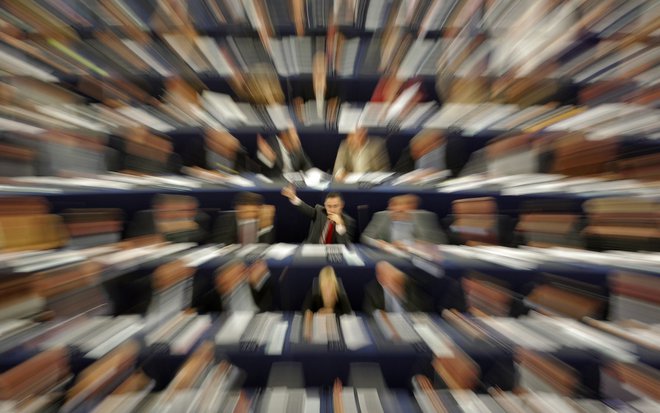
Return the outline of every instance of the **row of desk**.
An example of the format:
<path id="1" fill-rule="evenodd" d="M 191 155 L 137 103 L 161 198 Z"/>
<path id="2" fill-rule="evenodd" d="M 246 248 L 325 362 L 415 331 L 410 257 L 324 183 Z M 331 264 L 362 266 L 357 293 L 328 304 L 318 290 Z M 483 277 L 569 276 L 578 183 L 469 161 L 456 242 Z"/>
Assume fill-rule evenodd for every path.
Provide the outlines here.
<path id="1" fill-rule="evenodd" d="M 299 243 L 307 237 L 309 222 L 280 192 L 284 182 L 264 182 L 254 176 L 248 176 L 254 187 L 223 187 L 216 185 L 205 185 L 201 187 L 187 190 L 170 188 L 157 189 L 149 188 L 138 188 L 129 191 L 117 190 L 68 190 L 61 193 L 44 195 L 52 206 L 53 212 L 58 213 L 71 208 L 121 208 L 125 214 L 125 222 L 129 223 L 137 211 L 151 209 L 153 197 L 159 193 L 175 193 L 192 196 L 198 199 L 200 208 L 209 210 L 211 215 L 217 210 L 233 210 L 233 197 L 241 191 L 251 191 L 263 195 L 265 202 L 276 207 L 274 225 L 276 240 L 280 242 Z M 445 193 L 429 187 L 383 185 L 371 188 L 363 188 L 358 185 L 340 184 L 333 183 L 324 191 L 305 188 L 297 190 L 299 198 L 311 205 L 323 203 L 325 194 L 330 191 L 339 191 L 345 199 L 345 212 L 357 219 L 359 228 L 364 228 L 375 212 L 386 210 L 390 197 L 408 193 L 414 193 L 421 198 L 421 208 L 436 213 L 440 219 L 450 214 L 452 201 L 459 199 L 491 196 L 496 199 L 499 214 L 516 218 L 526 202 L 534 200 L 544 201 L 561 200 L 566 212 L 581 213 L 581 205 L 585 198 L 578 195 L 528 195 L 514 196 L 500 195 L 495 191 L 468 191 Z"/>

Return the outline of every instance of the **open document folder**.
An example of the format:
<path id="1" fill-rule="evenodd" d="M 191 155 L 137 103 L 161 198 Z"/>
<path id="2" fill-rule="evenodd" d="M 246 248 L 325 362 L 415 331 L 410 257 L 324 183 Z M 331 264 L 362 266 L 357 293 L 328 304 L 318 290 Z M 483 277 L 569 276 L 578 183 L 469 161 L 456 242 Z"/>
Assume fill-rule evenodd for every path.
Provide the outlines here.
<path id="1" fill-rule="evenodd" d="M 313 168 L 303 172 L 296 172 L 284 173 L 283 175 L 286 180 L 298 187 L 307 187 L 320 190 L 326 189 L 329 185 L 333 177 L 317 168 Z"/>

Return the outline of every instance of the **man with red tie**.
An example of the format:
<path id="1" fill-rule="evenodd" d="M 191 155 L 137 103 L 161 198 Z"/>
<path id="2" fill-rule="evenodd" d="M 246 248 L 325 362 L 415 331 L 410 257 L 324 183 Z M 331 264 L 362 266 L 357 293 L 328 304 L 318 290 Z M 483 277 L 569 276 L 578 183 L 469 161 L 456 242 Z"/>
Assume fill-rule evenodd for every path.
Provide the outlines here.
<path id="1" fill-rule="evenodd" d="M 344 201 L 342 197 L 339 193 L 333 192 L 327 194 L 323 205 L 310 206 L 297 197 L 295 188 L 290 185 L 282 189 L 282 195 L 286 197 L 305 215 L 311 218 L 311 222 L 308 237 L 304 242 L 318 244 L 348 244 L 354 241 L 355 225 L 355 220 L 343 212 L 344 205 Z"/>

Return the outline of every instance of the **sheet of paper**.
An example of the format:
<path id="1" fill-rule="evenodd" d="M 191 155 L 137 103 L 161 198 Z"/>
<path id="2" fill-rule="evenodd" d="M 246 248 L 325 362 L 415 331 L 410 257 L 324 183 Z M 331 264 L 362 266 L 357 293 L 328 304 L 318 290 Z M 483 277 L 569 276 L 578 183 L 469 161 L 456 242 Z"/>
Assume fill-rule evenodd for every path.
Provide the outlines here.
<path id="1" fill-rule="evenodd" d="M 270 355 L 278 355 L 282 354 L 283 348 L 288 327 L 288 321 L 280 321 L 276 325 L 265 350 L 265 354 Z"/>
<path id="2" fill-rule="evenodd" d="M 291 244 L 279 243 L 273 245 L 267 249 L 265 253 L 265 257 L 268 258 L 278 260 L 282 260 L 290 256 L 295 252 L 298 247 L 298 244 Z"/>
<path id="3" fill-rule="evenodd" d="M 371 344 L 371 341 L 366 332 L 366 329 L 362 320 L 358 317 L 354 315 L 342 315 L 340 318 L 340 324 L 346 346 L 350 350 L 356 350 Z"/>
<path id="4" fill-rule="evenodd" d="M 254 316 L 253 312 L 236 312 L 231 314 L 225 323 L 218 332 L 215 337 L 215 342 L 218 344 L 234 344 L 238 343 L 245 330 Z"/>
<path id="5" fill-rule="evenodd" d="M 307 244 L 302 246 L 301 251 L 301 255 L 305 257 L 324 257 L 325 259 L 327 253 L 326 246 L 321 244 Z"/>
<path id="6" fill-rule="evenodd" d="M 414 329 L 437 357 L 453 357 L 454 354 L 447 342 L 437 335 L 435 333 L 430 327 L 424 324 L 417 323 L 414 325 Z"/>

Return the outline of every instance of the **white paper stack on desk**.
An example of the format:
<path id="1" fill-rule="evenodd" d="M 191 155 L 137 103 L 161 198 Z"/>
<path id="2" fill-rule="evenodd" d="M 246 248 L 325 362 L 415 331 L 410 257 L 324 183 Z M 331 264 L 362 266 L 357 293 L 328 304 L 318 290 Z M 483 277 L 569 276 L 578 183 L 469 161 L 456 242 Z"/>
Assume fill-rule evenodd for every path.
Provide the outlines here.
<path id="1" fill-rule="evenodd" d="M 269 353 L 276 354 L 281 353 L 284 340 L 284 336 L 288 327 L 288 322 L 282 319 L 282 314 L 276 313 L 264 313 L 256 314 L 249 312 L 234 312 L 222 319 L 222 324 L 215 336 L 215 343 L 222 346 L 234 346 L 239 345 L 242 349 L 250 351 L 256 351 L 266 345 L 265 351 Z"/>
<path id="2" fill-rule="evenodd" d="M 410 319 L 406 314 L 396 313 L 388 313 L 381 311 L 376 311 L 373 316 L 379 330 L 387 342 L 394 343 L 403 343 L 411 345 L 418 345 L 422 343 L 422 339 L 415 329 Z"/>
<path id="3" fill-rule="evenodd" d="M 145 344 L 155 351 L 162 351 L 174 354 L 187 354 L 190 350 L 208 330 L 212 324 L 210 316 L 206 315 L 198 315 L 181 312 L 151 328 L 149 332 L 145 337 Z"/>
<path id="4" fill-rule="evenodd" d="M 102 357 L 125 342 L 134 337 L 142 331 L 144 324 L 139 316 L 124 316 L 114 317 L 96 316 L 73 321 L 62 329 L 54 325 L 52 330 L 47 330 L 43 337 L 50 337 L 41 343 L 39 347 L 43 349 L 49 349 L 67 346 L 73 347 L 82 352 L 84 357 L 97 359 Z"/>
<path id="5" fill-rule="evenodd" d="M 510 413 L 534 411 L 551 411 L 573 413 L 581 413 L 612 412 L 616 411 L 600 401 L 591 399 L 570 398 L 561 396 L 554 393 L 540 392 L 518 394 L 493 390 L 491 394 L 481 394 L 468 390 L 438 390 L 416 384 L 414 393 L 416 400 L 423 413 L 455 412 L 476 413 Z"/>

